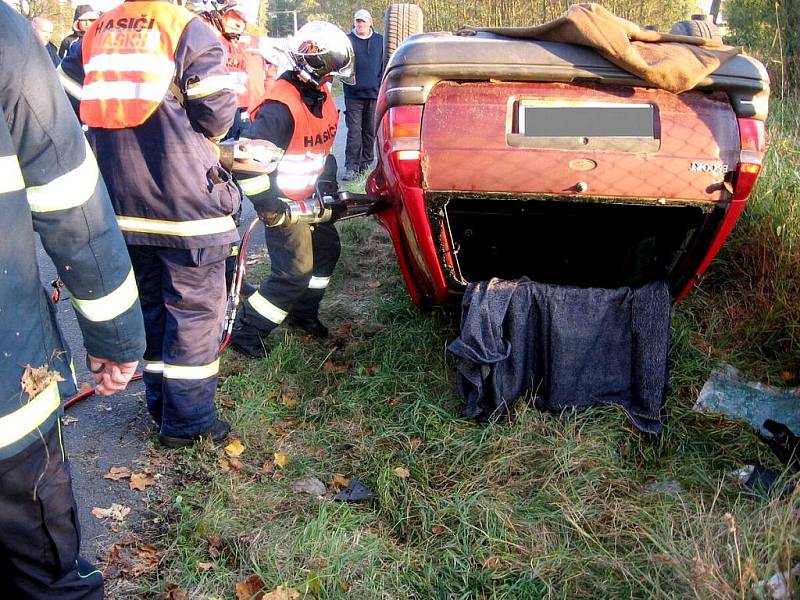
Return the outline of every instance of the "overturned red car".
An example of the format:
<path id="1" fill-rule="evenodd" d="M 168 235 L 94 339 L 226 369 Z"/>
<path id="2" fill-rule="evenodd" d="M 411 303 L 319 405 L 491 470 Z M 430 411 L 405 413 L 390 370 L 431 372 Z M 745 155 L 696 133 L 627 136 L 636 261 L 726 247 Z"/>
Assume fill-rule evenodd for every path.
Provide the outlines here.
<path id="1" fill-rule="evenodd" d="M 563 43 L 517 39 L 481 32 L 468 36 L 440 32 L 411 35 L 394 49 L 383 79 L 376 113 L 378 164 L 367 180 L 367 192 L 384 200 L 377 218 L 390 233 L 406 286 L 415 304 L 440 304 L 460 295 L 469 283 L 493 278 L 515 279 L 524 276 L 546 283 L 599 287 L 634 286 L 660 277 L 667 280 L 675 298 L 686 294 L 706 270 L 740 216 L 758 176 L 765 151 L 765 130 L 769 85 L 765 69 L 757 60 L 740 55 L 726 62 L 693 89 L 677 94 L 656 88 L 611 63 L 590 48 Z M 391 43 L 421 30 L 421 16 L 416 5 L 391 5 L 387 12 L 386 38 Z"/>

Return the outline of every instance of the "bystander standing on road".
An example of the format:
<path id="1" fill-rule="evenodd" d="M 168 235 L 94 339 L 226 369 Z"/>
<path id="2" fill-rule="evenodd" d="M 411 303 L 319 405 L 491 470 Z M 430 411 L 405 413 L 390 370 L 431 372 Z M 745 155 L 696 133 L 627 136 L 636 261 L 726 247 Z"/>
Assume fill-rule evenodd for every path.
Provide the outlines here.
<path id="1" fill-rule="evenodd" d="M 44 17 L 38 16 L 32 19 L 31 24 L 39 40 L 46 50 L 54 66 L 57 67 L 60 61 L 57 50 L 55 45 L 50 41 L 53 33 L 53 22 Z"/>
<path id="2" fill-rule="evenodd" d="M 343 179 L 347 181 L 354 179 L 357 175 L 370 167 L 374 157 L 374 115 L 383 69 L 383 36 L 375 32 L 372 26 L 372 16 L 366 9 L 360 9 L 355 13 L 353 30 L 348 34 L 355 52 L 355 83 L 352 85 L 344 84 L 347 136 L 345 158 L 345 173 Z"/>

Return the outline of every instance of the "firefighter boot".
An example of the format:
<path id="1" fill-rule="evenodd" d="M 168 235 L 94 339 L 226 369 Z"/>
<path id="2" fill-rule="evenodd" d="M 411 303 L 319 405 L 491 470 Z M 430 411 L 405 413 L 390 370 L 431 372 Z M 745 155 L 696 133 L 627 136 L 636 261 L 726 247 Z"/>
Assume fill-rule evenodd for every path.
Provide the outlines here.
<path id="1" fill-rule="evenodd" d="M 236 319 L 231 335 L 230 344 L 233 349 L 241 354 L 251 358 L 263 358 L 268 354 L 269 350 L 266 346 L 266 339 L 269 332 L 262 332 L 256 327 L 249 323 L 240 312 Z"/>
<path id="2" fill-rule="evenodd" d="M 289 315 L 285 322 L 289 327 L 298 329 L 309 335 L 320 338 L 327 338 L 329 335 L 329 329 L 321 322 L 317 316 L 311 317 L 305 317 Z"/>
<path id="3" fill-rule="evenodd" d="M 210 428 L 196 436 L 190 437 L 179 437 L 175 436 L 159 435 L 159 441 L 162 446 L 169 448 L 180 448 L 192 445 L 202 438 L 209 439 L 216 444 L 224 441 L 228 438 L 230 431 L 230 425 L 226 422 L 216 418 Z"/>

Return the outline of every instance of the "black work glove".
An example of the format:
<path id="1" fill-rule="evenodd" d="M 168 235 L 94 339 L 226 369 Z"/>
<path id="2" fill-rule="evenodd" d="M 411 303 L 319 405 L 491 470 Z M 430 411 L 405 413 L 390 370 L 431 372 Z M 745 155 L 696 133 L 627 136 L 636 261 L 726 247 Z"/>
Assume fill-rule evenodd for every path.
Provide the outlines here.
<path id="1" fill-rule="evenodd" d="M 276 227 L 287 223 L 289 218 L 287 205 L 281 199 L 276 197 L 258 203 L 255 208 L 259 218 L 269 227 Z"/>

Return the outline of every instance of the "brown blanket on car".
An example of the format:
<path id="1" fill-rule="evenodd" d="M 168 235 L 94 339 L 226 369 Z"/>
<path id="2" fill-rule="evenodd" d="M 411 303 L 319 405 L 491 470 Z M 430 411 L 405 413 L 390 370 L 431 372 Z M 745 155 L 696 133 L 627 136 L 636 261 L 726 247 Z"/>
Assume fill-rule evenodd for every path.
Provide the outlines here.
<path id="1" fill-rule="evenodd" d="M 715 41 L 695 37 L 661 33 L 642 29 L 638 25 L 614 15 L 599 4 L 573 4 L 563 16 L 537 27 L 497 28 L 465 27 L 458 33 L 462 35 L 482 31 L 510 37 L 569 43 L 592 47 L 612 63 L 655 86 L 675 93 L 679 93 L 693 88 L 723 63 L 737 54 L 738 50 Z"/>

